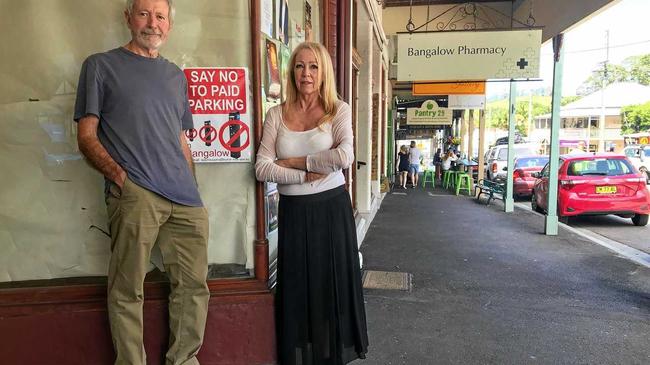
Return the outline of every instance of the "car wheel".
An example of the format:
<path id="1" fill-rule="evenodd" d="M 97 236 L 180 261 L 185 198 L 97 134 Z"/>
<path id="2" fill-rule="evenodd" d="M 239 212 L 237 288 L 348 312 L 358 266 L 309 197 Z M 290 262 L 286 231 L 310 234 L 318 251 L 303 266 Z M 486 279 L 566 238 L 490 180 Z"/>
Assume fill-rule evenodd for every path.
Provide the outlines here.
<path id="1" fill-rule="evenodd" d="M 648 214 L 635 214 L 632 218 L 632 222 L 633 222 L 635 226 L 646 226 L 648 222 L 649 216 Z"/>
<path id="2" fill-rule="evenodd" d="M 541 209 L 542 208 L 538 206 L 536 198 L 534 191 L 533 192 L 531 199 L 531 208 L 535 211 L 542 214 L 545 212 Z"/>
<path id="3" fill-rule="evenodd" d="M 646 167 L 640 167 L 639 170 L 645 176 L 646 180 L 646 184 L 650 184 L 650 173 L 647 169 Z"/>

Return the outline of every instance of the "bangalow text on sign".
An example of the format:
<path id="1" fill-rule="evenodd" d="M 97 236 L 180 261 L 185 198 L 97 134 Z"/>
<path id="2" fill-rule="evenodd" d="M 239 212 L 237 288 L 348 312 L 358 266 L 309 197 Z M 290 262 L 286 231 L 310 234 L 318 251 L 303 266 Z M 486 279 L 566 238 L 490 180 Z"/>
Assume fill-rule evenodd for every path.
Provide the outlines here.
<path id="1" fill-rule="evenodd" d="M 250 95 L 247 68 L 185 68 L 184 72 L 188 82 L 188 98 L 194 122 L 194 128 L 185 131 L 186 138 L 191 148 L 194 162 L 251 162 L 251 132 Z"/>

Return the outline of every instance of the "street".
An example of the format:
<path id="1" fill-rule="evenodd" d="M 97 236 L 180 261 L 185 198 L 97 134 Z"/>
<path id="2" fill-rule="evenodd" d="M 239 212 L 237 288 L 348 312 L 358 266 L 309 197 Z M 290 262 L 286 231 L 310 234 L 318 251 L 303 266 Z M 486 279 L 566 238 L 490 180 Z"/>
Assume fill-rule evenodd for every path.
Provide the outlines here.
<path id="1" fill-rule="evenodd" d="M 468 196 L 456 196 L 439 188 L 433 190 L 409 189 L 387 195 L 361 247 L 364 257 L 364 270 L 380 270 L 413 274 L 413 289 L 409 291 L 365 289 L 370 334 L 369 365 L 410 364 L 637 364 L 650 363 L 650 269 L 627 259 L 561 226 L 559 236 L 543 235 L 544 220 L 542 215 L 515 207 L 515 213 L 504 213 L 501 202 L 485 205 Z M 627 240 L 633 241 L 648 231 L 648 227 L 636 227 L 607 218 L 601 218 L 604 227 L 624 233 Z M 578 219 L 576 225 L 598 224 L 588 219 Z M 610 233 L 619 239 L 622 233 Z"/>

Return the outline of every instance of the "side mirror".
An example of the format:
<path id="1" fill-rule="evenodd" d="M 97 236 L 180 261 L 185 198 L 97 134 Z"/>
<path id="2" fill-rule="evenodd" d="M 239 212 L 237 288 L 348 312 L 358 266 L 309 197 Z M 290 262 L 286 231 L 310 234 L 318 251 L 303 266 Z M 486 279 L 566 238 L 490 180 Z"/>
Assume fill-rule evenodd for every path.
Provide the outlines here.
<path id="1" fill-rule="evenodd" d="M 535 178 L 539 178 L 540 176 L 540 172 L 534 172 L 530 174 L 532 175 L 531 176 Z"/>
<path id="2" fill-rule="evenodd" d="M 506 165 L 505 167 L 503 167 L 502 171 L 503 169 L 503 171 L 507 171 L 508 169 Z"/>

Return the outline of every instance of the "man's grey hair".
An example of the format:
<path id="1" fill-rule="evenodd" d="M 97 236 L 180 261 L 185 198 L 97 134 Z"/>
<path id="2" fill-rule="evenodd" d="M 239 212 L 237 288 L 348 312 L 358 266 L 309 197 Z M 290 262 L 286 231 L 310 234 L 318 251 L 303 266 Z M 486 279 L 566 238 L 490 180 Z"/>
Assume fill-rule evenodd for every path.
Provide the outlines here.
<path id="1" fill-rule="evenodd" d="M 174 1 L 172 0 L 166 0 L 168 4 L 169 8 L 169 19 L 170 23 L 172 23 L 175 15 L 175 10 Z M 133 12 L 134 6 L 136 0 L 126 0 L 126 10 L 130 16 Z"/>

